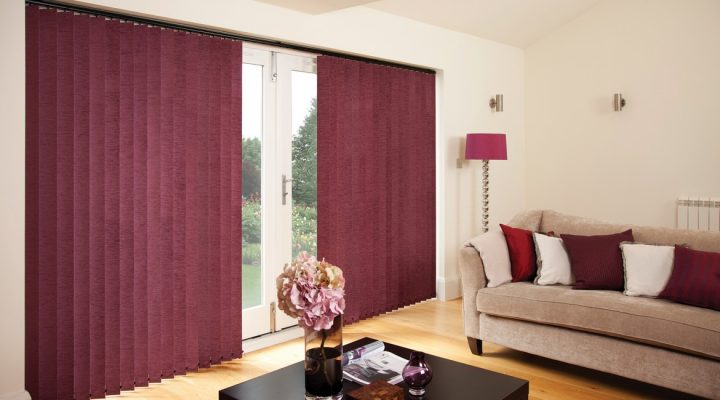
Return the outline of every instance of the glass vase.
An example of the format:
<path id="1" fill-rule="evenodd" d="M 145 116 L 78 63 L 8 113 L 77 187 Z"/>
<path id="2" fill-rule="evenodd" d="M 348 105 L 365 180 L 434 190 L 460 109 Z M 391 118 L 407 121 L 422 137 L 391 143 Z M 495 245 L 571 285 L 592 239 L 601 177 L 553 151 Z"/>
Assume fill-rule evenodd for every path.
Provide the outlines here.
<path id="1" fill-rule="evenodd" d="M 343 352 L 342 337 L 342 315 L 338 315 L 334 319 L 330 329 L 316 331 L 312 328 L 304 327 L 305 349 L 305 400 L 337 400 L 343 398 L 343 387 L 342 356 Z"/>
<path id="2" fill-rule="evenodd" d="M 430 366 L 425 359 L 425 353 L 413 351 L 411 353 L 409 361 L 402 371 L 402 375 L 405 382 L 409 388 L 409 393 L 414 396 L 423 396 L 425 393 L 425 387 L 431 382 L 433 374 Z"/>

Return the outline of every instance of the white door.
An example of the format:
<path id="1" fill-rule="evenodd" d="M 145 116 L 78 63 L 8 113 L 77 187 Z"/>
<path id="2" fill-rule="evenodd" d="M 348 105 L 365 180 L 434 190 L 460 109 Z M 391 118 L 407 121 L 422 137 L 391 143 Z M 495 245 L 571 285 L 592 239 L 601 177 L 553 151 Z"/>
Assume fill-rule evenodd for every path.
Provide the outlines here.
<path id="1" fill-rule="evenodd" d="M 298 324 L 276 308 L 275 278 L 299 250 L 316 253 L 316 196 L 315 165 L 316 112 L 314 100 L 316 96 L 316 59 L 311 56 L 281 53 L 246 45 L 243 51 L 243 304 L 243 340 L 272 332 Z"/>

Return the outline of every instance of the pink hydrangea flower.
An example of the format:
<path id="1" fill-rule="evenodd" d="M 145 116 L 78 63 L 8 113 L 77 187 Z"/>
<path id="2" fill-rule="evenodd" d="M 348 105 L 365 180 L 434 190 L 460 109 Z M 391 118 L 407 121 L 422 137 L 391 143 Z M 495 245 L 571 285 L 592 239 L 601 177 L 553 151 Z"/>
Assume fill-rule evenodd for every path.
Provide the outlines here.
<path id="1" fill-rule="evenodd" d="M 298 318 L 300 324 L 317 331 L 330 329 L 336 316 L 343 314 L 345 309 L 344 290 L 345 281 L 341 269 L 323 260 L 319 261 L 314 257 L 305 252 L 301 252 L 293 262 L 285 266 L 283 271 L 276 280 L 278 307 L 291 317 Z"/>

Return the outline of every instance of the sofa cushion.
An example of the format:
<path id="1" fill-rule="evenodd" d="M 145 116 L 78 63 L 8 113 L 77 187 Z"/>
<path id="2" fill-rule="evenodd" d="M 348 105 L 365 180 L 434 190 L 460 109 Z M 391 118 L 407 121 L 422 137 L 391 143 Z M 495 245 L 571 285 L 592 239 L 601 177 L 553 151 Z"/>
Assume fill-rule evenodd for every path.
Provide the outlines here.
<path id="1" fill-rule="evenodd" d="M 519 228 L 514 228 L 503 224 L 499 224 L 506 238 L 511 265 L 512 282 L 527 281 L 535 277 L 536 272 L 536 258 L 535 249 L 532 236 L 533 232 Z"/>
<path id="2" fill-rule="evenodd" d="M 509 258 L 508 248 L 504 234 L 499 231 L 490 231 L 473 238 L 468 243 L 479 252 L 484 268 L 484 272 L 487 279 L 487 287 L 493 288 L 512 281 L 510 256 Z"/>
<path id="3" fill-rule="evenodd" d="M 623 232 L 607 235 L 600 235 L 588 236 L 564 234 L 561 235 L 569 256 L 572 271 L 575 277 L 574 289 L 596 289 L 623 290 L 624 284 L 624 277 L 622 256 L 619 245 L 625 241 L 633 241 L 632 229 Z"/>
<path id="4" fill-rule="evenodd" d="M 538 272 L 534 283 L 541 285 L 552 285 L 556 284 L 569 285 L 574 284 L 575 279 L 572 273 L 569 257 L 561 238 L 549 236 L 536 232 L 532 234 L 536 248 Z"/>
<path id="5" fill-rule="evenodd" d="M 674 265 L 667 285 L 658 297 L 696 306 L 714 309 L 720 312 L 720 253 L 705 252 L 688 249 L 680 246 L 674 246 Z"/>
<path id="6" fill-rule="evenodd" d="M 476 301 L 478 311 L 492 315 L 558 326 L 617 337 L 667 348 L 720 360 L 720 312 L 671 302 L 667 300 L 625 296 L 616 291 L 581 291 L 562 286 L 539 286 L 519 281 L 494 288 L 486 288 L 478 291 Z"/>
<path id="7" fill-rule="evenodd" d="M 630 296 L 658 297 L 658 295 L 665 287 L 668 282 L 673 268 L 674 252 L 674 247 L 670 246 L 647 245 L 638 243 L 622 243 L 620 246 L 623 256 L 623 260 L 625 273 L 625 287 L 624 294 Z"/>

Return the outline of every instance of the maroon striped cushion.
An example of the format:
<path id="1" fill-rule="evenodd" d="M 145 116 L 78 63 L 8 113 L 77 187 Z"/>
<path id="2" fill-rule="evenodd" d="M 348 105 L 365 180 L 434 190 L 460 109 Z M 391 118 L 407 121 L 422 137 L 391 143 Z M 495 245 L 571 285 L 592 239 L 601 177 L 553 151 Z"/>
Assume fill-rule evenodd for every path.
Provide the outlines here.
<path id="1" fill-rule="evenodd" d="M 569 256 L 572 271 L 576 281 L 573 289 L 624 290 L 624 272 L 621 251 L 619 245 L 625 241 L 633 241 L 632 229 L 620 233 L 608 235 L 584 236 L 563 234 L 561 235 Z"/>
<path id="2" fill-rule="evenodd" d="M 664 290 L 660 293 L 659 297 L 682 303 L 711 309 L 720 310 L 720 253 L 715 253 L 693 250 L 676 245 L 674 252 L 674 262 L 672 274 Z"/>
<path id="3" fill-rule="evenodd" d="M 511 269 L 512 281 L 516 282 L 532 280 L 535 276 L 536 272 L 536 256 L 534 242 L 531 231 L 499 224 L 505 236 L 511 262 Z"/>

